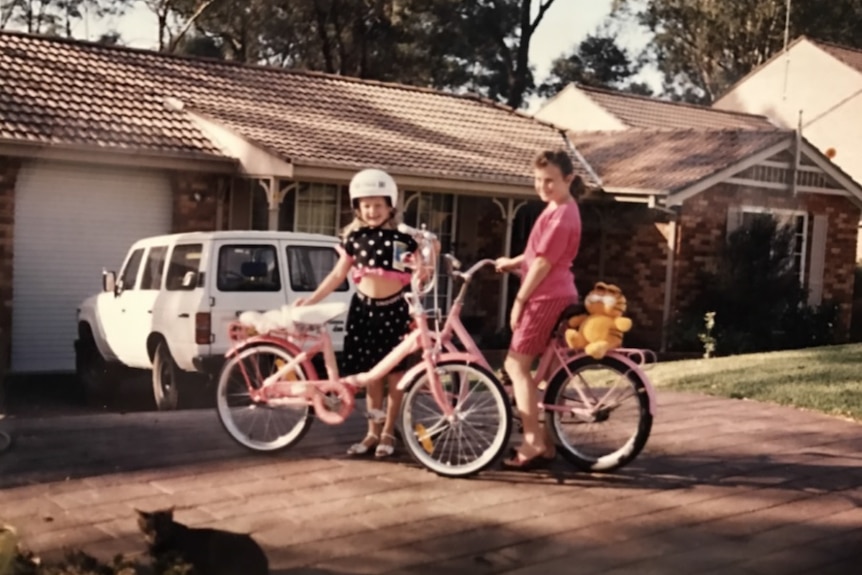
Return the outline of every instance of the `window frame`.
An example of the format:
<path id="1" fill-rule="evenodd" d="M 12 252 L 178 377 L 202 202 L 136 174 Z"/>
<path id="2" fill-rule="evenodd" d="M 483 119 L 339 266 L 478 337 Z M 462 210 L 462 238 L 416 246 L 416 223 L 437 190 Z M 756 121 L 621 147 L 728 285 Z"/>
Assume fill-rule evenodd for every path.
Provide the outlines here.
<path id="1" fill-rule="evenodd" d="M 203 257 L 204 247 L 203 243 L 180 243 L 173 246 L 170 251 L 170 256 L 167 260 L 167 266 L 164 273 L 163 282 L 164 289 L 167 291 L 191 291 L 201 286 L 201 281 L 202 273 L 200 268 Z M 197 269 L 185 269 L 179 279 L 179 283 L 176 287 L 172 287 L 173 285 L 170 281 L 172 271 L 177 264 L 175 257 L 178 251 L 183 251 L 188 248 L 197 248 L 198 254 L 197 263 Z M 182 280 L 189 271 L 195 272 L 198 276 L 198 280 L 192 286 L 182 286 Z M 184 261 L 188 261 L 187 257 Z"/>
<path id="2" fill-rule="evenodd" d="M 800 285 L 804 285 L 806 276 L 808 269 L 806 263 L 810 232 L 809 227 L 810 214 L 806 211 L 786 208 L 774 208 L 761 206 L 743 205 L 740 208 L 741 214 L 739 223 L 744 224 L 745 220 L 745 214 L 749 213 L 754 214 L 766 214 L 774 216 L 777 220 L 779 225 L 786 225 L 796 218 L 802 218 L 801 246 L 799 250 L 795 250 L 796 243 L 794 240 L 794 248 L 793 257 L 799 256 L 799 279 Z M 794 232 L 794 239 L 801 234 Z"/>
<path id="3" fill-rule="evenodd" d="M 143 262 L 143 267 L 139 290 L 156 291 L 160 291 L 164 283 L 166 274 L 168 259 L 169 245 L 164 245 L 150 246 Z M 161 261 L 158 269 L 154 270 L 151 266 L 153 253 L 161 253 Z M 155 287 L 151 287 L 153 284 L 152 277 L 148 277 L 156 270 L 158 279 Z"/>
<path id="4" fill-rule="evenodd" d="M 321 245 L 299 244 L 286 245 L 285 254 L 287 265 L 287 278 L 292 292 L 297 293 L 312 293 L 320 284 L 326 276 L 325 274 L 311 290 L 304 289 L 304 284 L 296 284 L 294 280 L 294 267 L 292 264 L 293 260 L 291 254 L 292 251 L 330 251 L 334 254 L 333 267 L 340 257 L 337 250 L 333 247 Z M 341 293 L 349 291 L 349 283 L 346 278 L 333 292 L 339 292 Z"/>
<path id="5" fill-rule="evenodd" d="M 218 246 L 216 256 L 215 275 L 215 289 L 219 292 L 227 294 L 234 293 L 273 293 L 283 291 L 281 269 L 281 265 L 279 261 L 279 252 L 277 243 L 227 243 Z M 272 285 L 266 289 L 243 289 L 231 288 L 222 283 L 222 275 L 223 253 L 227 250 L 235 250 L 237 249 L 264 249 L 271 250 L 274 266 L 273 275 L 275 279 L 275 285 Z"/>
<path id="6" fill-rule="evenodd" d="M 122 268 L 118 277 L 120 288 L 124 291 L 133 290 L 137 289 L 138 279 L 141 274 L 141 267 L 144 261 L 144 254 L 146 251 L 146 247 L 139 247 L 131 251 Z M 138 260 L 134 263 L 135 269 L 131 285 L 126 285 L 126 275 L 137 256 Z"/>

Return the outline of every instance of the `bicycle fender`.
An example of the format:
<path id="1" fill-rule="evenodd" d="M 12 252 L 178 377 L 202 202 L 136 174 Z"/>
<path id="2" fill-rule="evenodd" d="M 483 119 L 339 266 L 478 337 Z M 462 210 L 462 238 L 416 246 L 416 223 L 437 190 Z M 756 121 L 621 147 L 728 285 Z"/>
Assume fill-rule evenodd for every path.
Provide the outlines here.
<path id="1" fill-rule="evenodd" d="M 410 384 L 423 372 L 427 369 L 424 361 L 420 361 L 419 363 L 408 370 L 401 378 L 396 386 L 398 390 L 405 391 Z M 437 363 L 441 363 L 447 361 L 456 361 L 468 364 L 473 364 L 482 367 L 473 355 L 463 352 L 447 352 L 440 354 L 437 358 Z"/>
<path id="2" fill-rule="evenodd" d="M 284 339 L 266 335 L 256 335 L 235 346 L 226 352 L 225 358 L 229 359 L 250 348 L 261 345 L 272 345 L 283 349 L 293 355 L 299 355 L 303 350 L 291 342 Z M 301 365 L 307 379 L 311 380 L 315 380 L 319 379 L 318 374 L 308 357 Z"/>
<path id="3" fill-rule="evenodd" d="M 631 371 L 635 372 L 643 383 L 648 395 L 650 414 L 654 416 L 657 414 L 657 402 L 655 389 L 649 378 L 639 365 L 634 362 L 626 355 L 611 350 L 606 354 L 626 365 Z"/>

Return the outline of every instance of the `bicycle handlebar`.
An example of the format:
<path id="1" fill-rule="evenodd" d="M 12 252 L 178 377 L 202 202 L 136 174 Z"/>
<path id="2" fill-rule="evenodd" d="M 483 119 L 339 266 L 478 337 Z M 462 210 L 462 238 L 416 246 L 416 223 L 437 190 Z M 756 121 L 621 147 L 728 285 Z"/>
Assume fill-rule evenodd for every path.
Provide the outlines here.
<path id="1" fill-rule="evenodd" d="M 476 262 L 465 272 L 458 271 L 461 267 L 461 263 L 453 254 L 445 254 L 444 256 L 447 262 L 449 275 L 456 278 L 461 278 L 468 282 L 478 270 L 487 265 L 496 266 L 496 261 L 492 259 L 483 259 Z"/>

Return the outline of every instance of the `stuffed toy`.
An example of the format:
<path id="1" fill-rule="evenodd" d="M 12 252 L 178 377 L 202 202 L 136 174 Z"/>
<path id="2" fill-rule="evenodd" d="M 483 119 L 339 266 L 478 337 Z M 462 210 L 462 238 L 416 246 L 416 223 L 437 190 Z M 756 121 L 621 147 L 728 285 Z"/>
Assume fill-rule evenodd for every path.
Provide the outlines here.
<path id="1" fill-rule="evenodd" d="M 624 334 L 632 328 L 631 318 L 623 317 L 628 302 L 618 286 L 598 281 L 583 302 L 588 313 L 574 316 L 568 320 L 568 328 L 565 332 L 565 340 L 571 349 L 584 349 L 585 353 L 596 359 L 602 359 L 609 350 L 620 347 Z"/>

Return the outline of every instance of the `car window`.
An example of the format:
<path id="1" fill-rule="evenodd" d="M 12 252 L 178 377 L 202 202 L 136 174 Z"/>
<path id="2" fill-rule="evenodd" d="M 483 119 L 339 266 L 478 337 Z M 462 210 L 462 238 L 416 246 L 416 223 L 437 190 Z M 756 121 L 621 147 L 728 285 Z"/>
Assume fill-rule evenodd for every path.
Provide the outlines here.
<path id="1" fill-rule="evenodd" d="M 157 246 L 150 248 L 148 253 L 141 282 L 141 290 L 160 290 L 165 265 L 167 250 L 167 246 Z"/>
<path id="2" fill-rule="evenodd" d="M 277 260 L 277 252 L 274 245 L 228 245 L 220 248 L 218 258 L 217 281 L 217 289 L 224 292 L 245 291 L 262 292 L 281 291 L 280 273 Z"/>
<path id="3" fill-rule="evenodd" d="M 340 257 L 334 248 L 315 246 L 288 246 L 287 253 L 291 289 L 295 292 L 313 292 L 333 268 Z M 334 291 L 347 291 L 349 287 L 346 280 Z"/>
<path id="4" fill-rule="evenodd" d="M 170 290 L 175 290 L 194 289 L 199 284 L 185 285 L 186 274 L 190 272 L 199 272 L 201 256 L 203 249 L 202 244 L 179 244 L 174 247 L 171 254 L 170 261 L 166 275 L 165 289 Z"/>
<path id="5" fill-rule="evenodd" d="M 133 251 L 126 263 L 120 277 L 121 286 L 123 290 L 130 290 L 135 289 L 135 284 L 142 259 L 144 250 L 142 247 Z"/>

